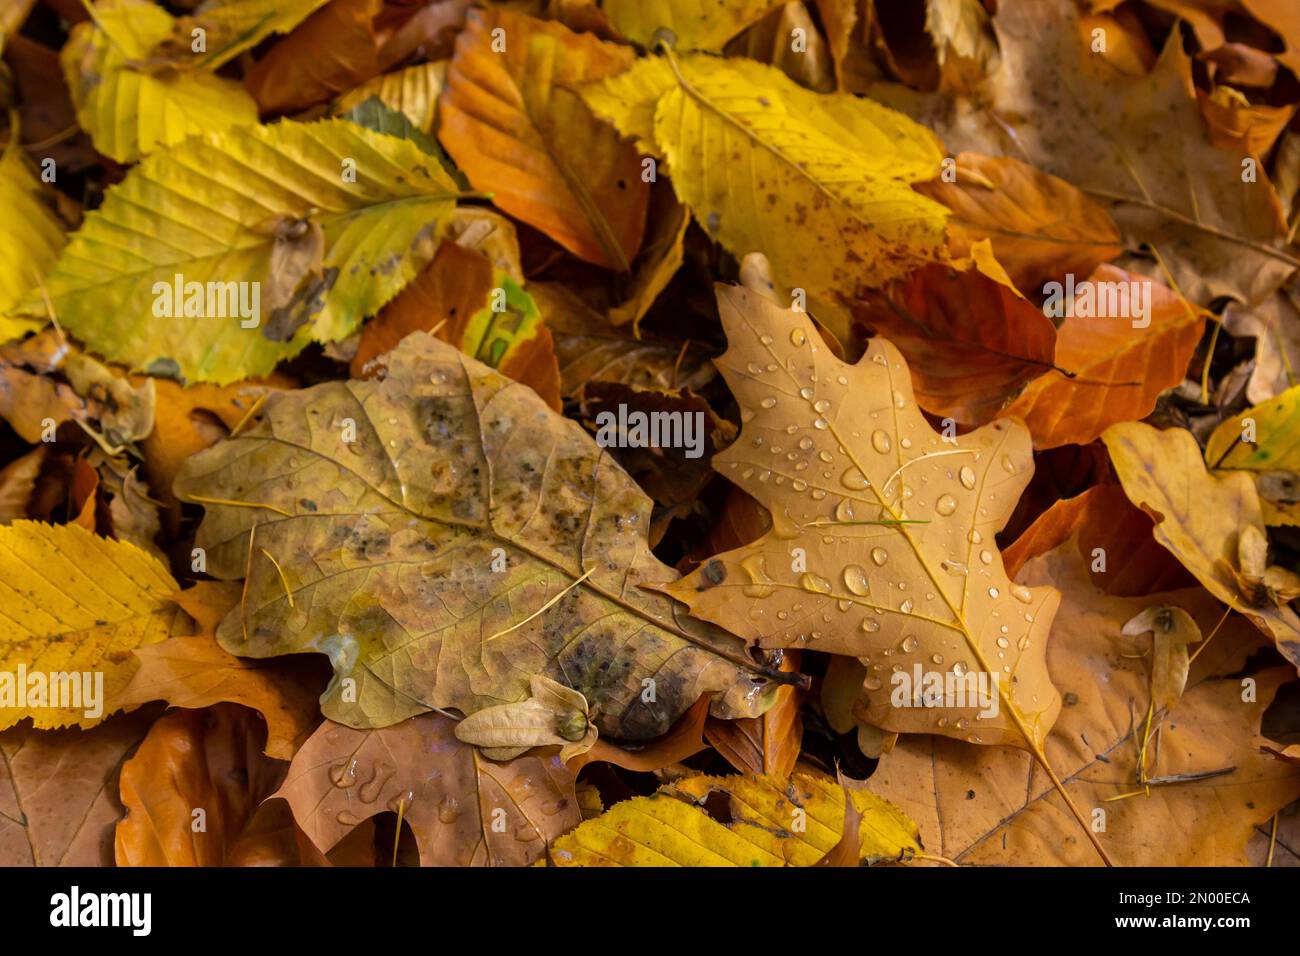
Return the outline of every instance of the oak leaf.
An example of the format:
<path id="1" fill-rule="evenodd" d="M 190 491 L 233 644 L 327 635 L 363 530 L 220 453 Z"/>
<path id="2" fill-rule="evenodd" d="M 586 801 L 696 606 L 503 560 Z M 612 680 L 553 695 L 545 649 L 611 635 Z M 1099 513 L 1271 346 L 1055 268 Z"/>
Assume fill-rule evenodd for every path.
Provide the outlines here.
<path id="1" fill-rule="evenodd" d="M 358 727 L 385 726 L 430 709 L 453 707 L 468 715 L 484 707 L 526 698 L 532 676 L 543 674 L 583 694 L 602 735 L 640 741 L 663 731 L 702 694 L 714 695 L 718 716 L 749 716 L 761 711 L 764 668 L 746 658 L 740 640 L 685 616 L 669 597 L 646 590 L 675 578 L 646 548 L 649 499 L 580 427 L 551 411 L 535 393 L 423 333 L 414 333 L 386 357 L 382 379 L 330 383 L 268 397 L 258 422 L 188 461 L 176 483 L 177 496 L 206 505 L 196 543 L 206 549 L 209 573 L 221 579 L 247 578 L 246 599 L 219 625 L 217 639 L 232 654 L 259 658 L 311 651 L 330 655 L 336 675 L 322 704 L 326 716 Z"/>
<path id="2" fill-rule="evenodd" d="M 364 820 L 387 811 L 398 812 L 416 836 L 422 866 L 528 865 L 543 856 L 549 843 L 580 821 L 573 775 L 556 756 L 527 755 L 504 763 L 492 762 L 454 736 L 455 721 L 439 714 L 423 714 L 382 730 L 356 730 L 327 720 L 295 756 L 286 778 L 276 795 L 288 801 L 296 820 L 321 852 L 328 852 Z"/>
<path id="3" fill-rule="evenodd" d="M 1014 673 L 1017 680 L 1002 682 L 1003 712 L 996 718 L 976 719 L 973 712 L 891 707 L 888 690 L 873 697 L 875 723 L 891 731 L 932 733 L 1035 748 L 1049 730 L 1061 703 L 1042 664 L 1057 597 L 1050 589 L 1019 589 L 1007 579 L 993 541 L 1032 472 L 1028 433 L 1018 424 L 1003 419 L 947 442 L 929 426 L 915 403 L 907 367 L 892 344 L 877 337 L 856 366 L 836 359 L 819 341 L 807 315 L 787 310 L 746 289 L 719 287 L 718 302 L 730 348 L 717 362 L 743 411 L 739 440 L 715 457 L 715 467 L 770 510 L 775 526 L 761 540 L 718 556 L 667 589 L 700 615 L 763 647 L 800 647 L 861 658 L 874 669 L 866 688 L 880 692 L 888 664 L 928 666 L 936 657 L 945 671 Z"/>
<path id="4" fill-rule="evenodd" d="M 1028 585 L 1049 581 L 1062 591 L 1062 605 L 1047 660 L 1054 683 L 1071 696 L 1047 742 L 1048 753 L 1078 805 L 1104 811 L 1108 846 L 1117 864 L 1133 866 L 1244 865 L 1246 845 L 1255 826 L 1300 795 L 1300 770 L 1260 752 L 1259 721 L 1287 669 L 1277 667 L 1254 673 L 1259 700 L 1244 701 L 1239 671 L 1251 654 L 1263 647 L 1262 639 L 1238 618 L 1230 619 L 1194 664 L 1185 693 L 1162 726 L 1160 745 L 1147 744 L 1146 789 L 1137 782 L 1138 756 L 1151 689 L 1146 639 L 1123 636 L 1122 624 L 1154 603 L 1172 604 L 1189 612 L 1207 636 L 1221 617 L 1221 607 L 1200 589 L 1133 598 L 1107 597 L 1092 585 L 1071 541 L 1029 563 L 1018 579 Z M 937 736 L 904 738 L 881 762 L 871 781 L 872 788 L 917 821 L 926 850 L 963 865 L 1091 865 L 1096 858 L 1076 834 L 1051 786 L 1024 755 L 1005 749 L 971 748 Z"/>
<path id="5" fill-rule="evenodd" d="M 114 829 L 124 810 L 119 798 L 119 776 L 123 762 L 158 717 L 158 710 L 145 708 L 128 715 L 119 715 L 91 729 L 41 730 L 25 725 L 0 732 L 0 861 L 1 866 L 112 866 L 114 861 Z"/>

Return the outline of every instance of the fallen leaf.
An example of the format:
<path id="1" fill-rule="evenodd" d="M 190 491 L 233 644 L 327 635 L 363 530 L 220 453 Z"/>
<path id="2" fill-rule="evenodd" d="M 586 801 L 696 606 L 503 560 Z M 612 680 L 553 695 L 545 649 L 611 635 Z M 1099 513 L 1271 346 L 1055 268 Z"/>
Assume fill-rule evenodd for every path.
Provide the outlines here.
<path id="1" fill-rule="evenodd" d="M 221 384 L 268 372 L 279 359 L 298 352 L 310 339 L 329 342 L 346 336 L 401 288 L 434 254 L 438 229 L 451 211 L 459 192 L 447 175 L 412 143 L 372 132 L 340 119 L 308 124 L 287 122 L 199 136 L 150 157 L 133 169 L 73 235 L 46 281 L 61 322 L 91 349 L 135 369 Z M 318 224 L 325 231 L 324 282 L 282 313 L 263 316 L 256 306 L 256 285 L 268 278 L 275 239 L 255 231 L 271 211 Z M 344 189 L 349 160 L 354 162 L 356 185 Z M 232 303 L 231 282 L 243 282 L 237 303 Z M 307 176 L 308 168 L 329 169 L 328 175 Z M 213 308 L 225 316 L 201 317 Z"/>
<path id="2" fill-rule="evenodd" d="M 1041 309 L 973 267 L 963 272 L 945 264 L 932 264 L 853 304 L 854 325 L 886 337 L 903 355 L 911 369 L 917 400 L 928 412 L 967 424 L 982 424 L 990 420 L 1031 381 L 1052 369 L 1057 331 Z"/>
<path id="3" fill-rule="evenodd" d="M 671 784 L 650 797 L 639 797 L 616 804 L 599 817 L 586 821 L 554 842 L 549 854 L 553 866 L 813 866 L 839 843 L 843 828 L 845 793 L 833 779 L 799 772 L 788 779 L 771 776 L 731 777 L 694 776 Z M 915 825 L 893 806 L 867 790 L 852 791 L 854 807 L 862 813 L 859 859 L 863 864 L 903 858 L 919 850 Z M 707 801 L 714 795 L 721 797 L 729 809 L 725 823 L 715 818 Z"/>
<path id="4" fill-rule="evenodd" d="M 806 694 L 801 688 L 788 685 L 779 688 L 773 705 L 759 717 L 728 720 L 710 719 L 705 727 L 706 740 L 741 774 L 765 774 L 785 779 L 793 772 L 801 751 L 803 727 L 801 708 Z M 782 670 L 797 674 L 800 657 L 798 651 L 787 651 L 780 666 Z"/>
<path id="5" fill-rule="evenodd" d="M 580 822 L 573 776 L 556 757 L 527 756 L 499 764 L 481 757 L 475 748 L 458 742 L 453 733 L 454 721 L 439 714 L 424 714 L 384 729 L 361 731 L 326 721 L 298 752 L 277 795 L 288 801 L 298 824 L 321 852 L 328 852 L 359 824 L 382 811 L 399 812 L 416 837 L 422 866 L 527 865 L 544 855 L 551 841 Z"/>
<path id="6" fill-rule="evenodd" d="M 1282 655 L 1300 669 L 1300 619 L 1287 605 L 1271 605 L 1261 594 L 1243 593 L 1238 552 L 1239 535 L 1252 528 L 1262 537 L 1264 528 L 1258 496 L 1250 476 L 1239 472 L 1220 477 L 1207 472 L 1195 439 L 1183 429 L 1161 431 L 1140 423 L 1130 422 L 1111 426 L 1103 437 L 1128 499 L 1155 519 L 1155 539 L 1175 556 L 1212 595 L 1239 611 L 1273 639 Z"/>
<path id="7" fill-rule="evenodd" d="M 113 865 L 114 829 L 124 810 L 118 796 L 119 770 L 130 751 L 140 742 L 158 715 L 156 710 L 144 709 L 133 714 L 117 716 L 92 729 L 38 730 L 26 724 L 0 733 L 0 863 L 6 867 L 53 866 L 99 867 Z"/>
<path id="8" fill-rule="evenodd" d="M 1120 232 L 1104 209 L 1071 184 L 1014 158 L 986 156 L 965 151 L 955 157 L 954 182 L 939 179 L 916 184 L 914 188 L 950 209 L 948 232 L 950 252 L 955 256 L 969 256 L 972 244 L 985 237 L 991 240 L 995 256 L 1008 272 L 1017 288 L 1034 291 L 1046 280 L 1072 273 L 1087 276 L 1099 265 L 1119 255 L 1123 250 Z"/>
<path id="9" fill-rule="evenodd" d="M 428 709 L 455 707 L 467 715 L 487 706 L 525 698 L 531 677 L 542 673 L 579 691 L 592 706 L 601 735 L 640 741 L 664 731 L 701 693 L 715 694 L 719 716 L 751 715 L 761 710 L 759 666 L 748 662 L 737 639 L 682 616 L 668 597 L 646 591 L 676 577 L 645 548 L 650 501 L 577 424 L 555 414 L 533 393 L 425 333 L 414 333 L 388 354 L 382 379 L 332 383 L 269 397 L 258 422 L 188 461 L 176 483 L 177 494 L 208 509 L 196 542 L 206 549 L 209 574 L 225 580 L 248 576 L 245 605 L 224 620 L 216 633 L 223 648 L 253 658 L 311 651 L 329 654 L 337 672 L 322 704 L 326 717 L 358 726 L 386 726 Z M 658 682 L 654 703 L 642 701 L 643 677 Z M 294 473 L 293 482 L 265 482 L 258 475 Z"/>
<path id="10" fill-rule="evenodd" d="M 495 269 L 483 253 L 444 239 L 430 264 L 363 329 L 360 344 L 351 364 L 353 375 L 362 376 L 369 361 L 392 348 L 412 331 L 426 331 L 484 363 L 533 388 L 553 409 L 560 410 L 560 379 L 552 339 L 529 293 L 503 270 Z"/>
<path id="11" fill-rule="evenodd" d="M 164 564 L 130 544 L 99 537 L 75 525 L 49 525 L 24 519 L 0 528 L 0 578 L 7 593 L 5 618 L 0 639 L 0 730 L 30 716 L 36 728 L 91 727 L 110 713 L 109 706 L 137 668 L 131 650 L 160 641 L 172 635 L 189 633 L 193 622 L 165 598 L 178 588 Z M 30 574 L 30 568 L 41 568 L 40 575 Z"/>
<path id="12" fill-rule="evenodd" d="M 720 51 L 726 42 L 778 4 L 780 0 L 605 0 L 603 10 L 611 25 L 626 38 L 644 47 L 651 47 L 663 30 L 674 49 Z"/>
<path id="13" fill-rule="evenodd" d="M 805 288 L 810 295 L 853 294 L 858 287 L 880 285 L 938 257 L 946 210 L 910 189 L 910 184 L 934 178 L 943 154 L 937 141 L 927 129 L 876 103 L 843 94 L 819 95 L 800 88 L 776 69 L 741 59 L 721 60 L 701 54 L 640 59 L 629 71 L 583 89 L 586 102 L 644 149 L 662 157 L 677 193 L 709 235 L 738 257 L 756 250 L 766 253 L 779 286 Z"/>
<path id="14" fill-rule="evenodd" d="M 276 838 L 273 833 L 248 832 L 263 803 L 285 776 L 286 764 L 261 756 L 261 724 L 250 710 L 224 703 L 205 710 L 171 711 L 155 723 L 133 757 L 121 769 L 121 798 L 127 814 L 116 826 L 115 851 L 117 866 L 223 866 L 260 853 L 262 848 L 245 845 L 246 838 L 262 843 Z"/>
<path id="15" fill-rule="evenodd" d="M 561 761 L 567 763 L 572 757 L 590 750 L 597 740 L 596 728 L 590 723 L 587 703 L 580 693 L 541 675 L 535 675 L 530 682 L 530 696 L 524 700 L 485 708 L 456 723 L 453 733 L 461 742 L 478 746 L 486 757 L 495 760 L 510 760 L 535 747 L 559 746 Z"/>
<path id="16" fill-rule="evenodd" d="M 221 703 L 238 704 L 258 712 L 266 723 L 266 755 L 289 761 L 319 722 L 318 699 L 325 685 L 325 677 L 301 659 L 288 658 L 265 661 L 247 661 L 225 652 L 212 637 L 217 624 L 240 600 L 242 588 L 237 583 L 201 582 L 171 598 L 197 622 L 200 633 L 193 636 L 178 636 L 134 650 L 140 664 L 127 685 L 111 698 L 113 708 L 132 708 L 151 700 L 165 700 L 170 706 L 199 710 Z"/>
<path id="17" fill-rule="evenodd" d="M 1150 689 L 1149 666 L 1120 632 L 1124 622 L 1154 601 L 1179 606 L 1191 613 L 1207 635 L 1220 617 L 1220 607 L 1199 589 L 1141 598 L 1111 598 L 1093 588 L 1071 542 L 1030 563 L 1018 578 L 1027 585 L 1050 581 L 1064 593 L 1047 659 L 1053 681 L 1071 696 L 1047 742 L 1048 754 L 1077 802 L 1105 824 L 1106 842 L 1118 864 L 1130 866 L 1244 866 L 1246 844 L 1257 824 L 1300 795 L 1300 770 L 1259 752 L 1257 732 L 1262 713 L 1285 674 L 1283 667 L 1256 672 L 1258 700 L 1243 702 L 1243 681 L 1232 675 L 1260 645 L 1258 637 L 1240 620 L 1230 620 L 1195 666 L 1181 702 L 1166 719 L 1159 746 L 1149 745 L 1147 778 L 1190 776 L 1187 781 L 1149 785 L 1149 796 L 1136 782 L 1139 748 Z M 870 778 L 871 788 L 917 821 L 927 851 L 963 865 L 1092 865 L 1097 857 L 1078 835 L 1052 786 L 1025 755 L 1006 749 L 974 748 L 936 736 L 904 738 Z"/>
<path id="18" fill-rule="evenodd" d="M 1137 312 L 1131 297 L 1129 310 L 1117 309 L 1119 317 L 1067 317 L 1057 332 L 1055 362 L 1057 368 L 1032 381 L 1004 413 L 1021 418 L 1032 433 L 1035 448 L 1050 448 L 1065 444 L 1087 444 L 1100 436 L 1113 423 L 1137 420 L 1151 413 L 1160 394 L 1183 381 L 1204 328 L 1204 315 L 1161 283 L 1103 264 L 1088 279 L 1100 298 L 1105 282 L 1145 300 L 1145 314 L 1124 315 L 1126 311 Z"/>
<path id="19" fill-rule="evenodd" d="M 175 145 L 189 136 L 253 124 L 257 121 L 257 106 L 237 82 L 201 70 L 147 69 L 141 62 L 174 31 L 176 21 L 164 8 L 146 0 L 96 0 L 93 20 L 74 26 L 61 56 L 64 75 L 81 125 L 90 135 L 98 151 L 121 163 L 133 162 L 160 148 Z"/>
<path id="20" fill-rule="evenodd" d="M 309 16 L 288 35 L 275 43 L 253 66 L 245 76 L 244 83 L 262 113 L 287 113 L 320 103 L 375 77 L 380 71 L 379 52 L 380 42 L 374 30 L 374 20 L 383 5 L 382 0 L 332 0 Z M 320 55 L 323 48 L 330 51 L 328 56 Z"/>
<path id="21" fill-rule="evenodd" d="M 490 192 L 496 206 L 541 230 L 575 255 L 602 266 L 627 271 L 641 243 L 649 192 L 636 152 L 593 116 L 575 92 L 578 86 L 626 70 L 633 61 L 632 51 L 558 25 L 499 9 L 469 14 L 467 29 L 459 36 L 440 103 L 439 139 L 477 188 Z"/>

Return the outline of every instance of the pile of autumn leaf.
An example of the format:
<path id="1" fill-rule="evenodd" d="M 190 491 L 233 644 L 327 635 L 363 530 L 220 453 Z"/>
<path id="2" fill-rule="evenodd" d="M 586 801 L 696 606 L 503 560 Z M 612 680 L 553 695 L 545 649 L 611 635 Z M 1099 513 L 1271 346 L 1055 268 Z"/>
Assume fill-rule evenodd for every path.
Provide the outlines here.
<path id="1" fill-rule="evenodd" d="M 532 0 L 473 6 L 463 0 L 226 0 L 158 5 L 148 0 L 7 0 L 0 8 L 7 132 L 0 179 L 0 582 L 0 672 L 102 672 L 104 711 L 0 708 L 0 864 L 266 865 L 1262 864 L 1300 862 L 1300 617 L 1300 391 L 1294 202 L 1300 190 L 1300 8 L 1277 0 L 603 0 Z M 1065 278 L 1151 282 L 1150 319 L 1046 317 L 1042 289 Z M 704 452 L 597 445 L 596 415 L 621 408 L 702 416 Z M 996 675 L 1000 706 L 892 707 L 891 675 L 916 669 Z M 157 308 L 157 290 L 184 281 L 260 283 L 260 324 Z"/>

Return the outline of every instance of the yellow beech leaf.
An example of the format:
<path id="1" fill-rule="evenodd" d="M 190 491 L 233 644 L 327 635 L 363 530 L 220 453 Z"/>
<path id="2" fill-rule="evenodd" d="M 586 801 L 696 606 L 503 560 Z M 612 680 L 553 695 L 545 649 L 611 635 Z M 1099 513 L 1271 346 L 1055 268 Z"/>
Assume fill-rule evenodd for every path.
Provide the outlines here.
<path id="1" fill-rule="evenodd" d="M 447 174 L 415 144 L 338 119 L 305 124 L 288 121 L 197 137 L 147 158 L 107 193 L 103 206 L 89 214 L 63 251 L 46 281 L 60 322 L 91 349 L 135 369 L 221 384 L 270 371 L 279 359 L 297 353 L 309 340 L 332 341 L 353 333 L 364 317 L 374 313 L 429 261 L 459 192 Z M 319 271 L 295 255 L 296 243 L 313 240 L 320 252 Z M 285 288 L 284 262 L 296 263 L 297 288 Z M 286 305 L 269 309 L 271 289 L 293 294 Z M 44 312 L 39 297 L 28 296 L 23 311 Z"/>
<path id="2" fill-rule="evenodd" d="M 60 58 L 80 125 L 89 133 L 97 150 L 120 163 L 130 163 L 160 147 L 172 145 L 192 135 L 257 123 L 257 106 L 240 83 L 198 70 L 179 70 L 165 66 L 150 70 L 142 61 L 172 34 L 176 22 L 162 7 L 145 0 L 102 0 L 90 8 L 94 20 L 75 25 Z"/>
<path id="3" fill-rule="evenodd" d="M 675 50 L 720 51 L 727 41 L 758 20 L 769 10 L 780 4 L 779 0 L 606 0 L 602 8 L 611 25 L 627 38 L 644 47 L 650 47 L 662 29 L 670 32 L 672 37 L 666 37 Z"/>
<path id="4" fill-rule="evenodd" d="M 391 109 L 402 114 L 418 129 L 429 134 L 434 131 L 438 100 L 446 81 L 447 61 L 421 64 L 381 75 L 341 95 L 334 104 L 332 111 L 335 115 L 343 114 L 374 96 Z"/>
<path id="5" fill-rule="evenodd" d="M 717 556 L 667 589 L 693 612 L 765 648 L 801 647 L 856 657 L 866 666 L 864 719 L 890 732 L 939 734 L 972 743 L 1015 745 L 1031 751 L 1050 774 L 1041 746 L 1062 705 L 1045 667 L 1046 643 L 1060 595 L 1050 587 L 1026 588 L 1008 580 L 994 538 L 1009 518 L 1033 471 L 1029 433 L 1019 421 L 1000 420 L 947 441 L 929 425 L 916 403 L 907 366 L 895 346 L 877 336 L 857 365 L 846 364 L 825 347 L 807 314 L 781 308 L 758 293 L 739 287 L 718 287 L 718 304 L 729 348 L 717 362 L 740 407 L 743 428 L 736 442 L 713 458 L 715 468 L 763 504 L 772 515 L 773 529 L 753 543 Z M 940 700 L 918 703 L 916 695 L 936 680 L 945 690 Z M 903 691 L 892 673 L 905 670 L 912 692 Z M 1076 807 L 1070 806 L 1082 830 L 1092 836 Z"/>
<path id="6" fill-rule="evenodd" d="M 31 716 L 36 727 L 93 726 L 109 714 L 109 706 L 139 666 L 130 651 L 177 634 L 192 633 L 192 623 L 186 614 L 166 598 L 179 587 L 163 564 L 134 545 L 99 537 L 76 525 L 50 525 L 33 521 L 17 521 L 0 529 L 0 590 L 4 595 L 4 614 L 0 622 L 0 730 Z M 54 707 L 56 694 L 60 703 L 80 700 L 80 706 Z M 32 696 L 43 687 L 41 700 Z M 96 696 L 100 713 L 93 712 Z"/>
<path id="7" fill-rule="evenodd" d="M 460 34 L 440 103 L 439 139 L 476 188 L 488 191 L 499 208 L 539 229 L 579 257 L 599 265 L 627 271 L 642 241 L 649 191 L 636 151 L 593 115 L 579 97 L 576 87 L 626 70 L 634 59 L 631 49 L 571 31 L 561 25 L 498 9 L 469 15 L 467 28 Z"/>
<path id="8" fill-rule="evenodd" d="M 774 776 L 690 777 L 660 789 L 655 795 L 623 801 L 555 841 L 549 856 L 556 866 L 813 866 L 841 841 L 845 812 L 845 791 L 831 777 L 798 772 L 788 779 Z M 863 863 L 910 858 L 920 850 L 915 824 L 891 804 L 865 790 L 851 791 L 855 807 L 861 813 L 859 860 Z M 704 802 L 714 793 L 727 798 L 731 818 L 725 823 L 713 818 Z"/>
<path id="9" fill-rule="evenodd" d="M 1300 669 L 1300 617 L 1284 602 L 1271 595 L 1262 575 L 1268 568 L 1243 566 L 1243 544 L 1250 539 L 1262 543 L 1264 528 L 1259 498 L 1250 475 L 1236 471 L 1220 477 L 1207 472 L 1194 436 L 1184 429 L 1174 428 L 1162 431 L 1137 421 L 1111 426 L 1102 437 L 1127 497 L 1155 519 L 1154 535 L 1215 597 L 1242 613 L 1273 639 L 1282 655 Z M 1249 564 L 1264 564 L 1260 553 Z"/>
<path id="10" fill-rule="evenodd" d="M 946 209 L 912 190 L 911 184 L 937 176 L 943 153 L 938 139 L 923 126 L 877 103 L 845 94 L 820 95 L 803 89 L 774 68 L 746 60 L 689 54 L 642 59 L 626 72 L 583 89 L 587 104 L 647 150 L 663 158 L 677 193 L 708 233 L 739 258 L 757 249 L 768 256 L 777 285 L 805 289 L 809 295 L 852 294 L 864 287 L 880 285 L 940 256 Z"/>
<path id="11" fill-rule="evenodd" d="M 1300 525 L 1300 424 L 1300 386 L 1296 386 L 1221 423 L 1211 435 L 1206 447 L 1205 459 L 1212 472 L 1245 471 L 1255 478 L 1265 523 L 1271 525 Z"/>
<path id="12" fill-rule="evenodd" d="M 10 139 L 0 159 L 0 208 L 6 211 L 0 223 L 0 342 L 8 341 L 40 326 L 44 320 L 12 316 L 11 312 L 21 299 L 49 269 L 66 241 L 63 225 L 42 195 L 40 183 L 23 149 L 18 146 L 17 129 L 11 127 Z"/>
<path id="13" fill-rule="evenodd" d="M 171 41 L 154 50 L 155 57 L 174 51 L 172 59 L 179 64 L 194 62 L 208 69 L 214 69 L 255 46 L 272 34 L 289 32 L 313 12 L 326 4 L 329 0 L 204 0 L 191 14 L 177 19 Z M 202 29 L 205 33 L 202 51 L 194 49 L 194 29 Z"/>

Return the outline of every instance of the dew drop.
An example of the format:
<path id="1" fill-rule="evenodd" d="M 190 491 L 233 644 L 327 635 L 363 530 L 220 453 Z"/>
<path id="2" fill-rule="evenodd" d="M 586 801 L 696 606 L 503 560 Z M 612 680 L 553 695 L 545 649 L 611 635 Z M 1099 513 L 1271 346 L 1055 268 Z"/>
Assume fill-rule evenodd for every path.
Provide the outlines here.
<path id="1" fill-rule="evenodd" d="M 810 450 L 814 445 L 813 439 L 809 436 L 804 436 L 798 441 L 798 446 L 801 450 L 806 451 Z"/>
<path id="2" fill-rule="evenodd" d="M 806 336 L 803 330 L 799 328 L 794 328 L 790 334 L 790 340 L 793 345 L 798 346 L 802 346 L 807 341 Z"/>
<path id="3" fill-rule="evenodd" d="M 986 549 L 980 550 L 979 557 L 981 562 L 986 565 L 991 564 L 993 557 L 991 552 Z"/>
<path id="4" fill-rule="evenodd" d="M 892 444 L 890 437 L 884 430 L 878 429 L 873 432 L 871 438 L 871 442 L 874 449 L 881 454 L 886 454 L 891 450 Z"/>
<path id="5" fill-rule="evenodd" d="M 752 555 L 741 561 L 741 567 L 750 578 L 751 583 L 743 588 L 743 592 L 747 597 L 761 598 L 770 596 L 775 590 L 775 582 L 768 574 L 765 565 L 765 558 L 761 555 Z"/>
<path id="6" fill-rule="evenodd" d="M 976 485 L 976 475 L 973 469 L 967 465 L 963 465 L 959 471 L 959 480 L 963 487 L 969 490 L 973 490 Z"/>
<path id="7" fill-rule="evenodd" d="M 850 522 L 854 520 L 855 514 L 852 499 L 843 498 L 836 507 L 834 515 L 836 520 L 842 522 Z"/>
<path id="8" fill-rule="evenodd" d="M 888 553 L 884 548 L 878 547 L 874 547 L 871 552 L 872 561 L 878 566 L 883 566 L 888 559 Z"/>
<path id="9" fill-rule="evenodd" d="M 1032 601 L 1032 592 L 1026 587 L 1022 585 L 1013 585 L 1010 590 L 1011 595 L 1018 601 L 1027 604 Z"/>
<path id="10" fill-rule="evenodd" d="M 852 490 L 861 490 L 869 487 L 869 481 L 857 467 L 850 467 L 842 473 L 840 480 L 842 485 Z"/>
<path id="11" fill-rule="evenodd" d="M 999 590 L 995 587 L 989 587 L 988 590 L 988 594 L 990 598 L 997 599 L 1000 595 Z"/>
<path id="12" fill-rule="evenodd" d="M 914 607 L 914 602 L 909 598 L 901 602 L 898 609 L 903 613 L 910 613 Z"/>
<path id="13" fill-rule="evenodd" d="M 799 582 L 800 586 L 807 591 L 817 593 L 829 593 L 832 589 L 832 585 L 828 580 L 813 572 L 806 572 L 801 575 Z"/>
<path id="14" fill-rule="evenodd" d="M 935 502 L 935 509 L 938 514 L 942 516 L 947 516 L 953 514 L 957 507 L 957 503 L 954 497 L 949 494 L 944 494 Z"/>
<path id="15" fill-rule="evenodd" d="M 909 635 L 904 637 L 900 644 L 900 650 L 905 653 L 910 653 L 916 650 L 919 644 L 919 640 L 913 635 Z"/>
<path id="16" fill-rule="evenodd" d="M 884 683 L 879 679 L 874 677 L 867 677 L 864 681 L 864 687 L 868 690 L 880 690 Z"/>
<path id="17" fill-rule="evenodd" d="M 880 627 L 880 623 L 878 619 L 873 617 L 865 617 L 860 624 L 860 629 L 867 633 L 873 633 L 879 631 Z"/>
<path id="18" fill-rule="evenodd" d="M 965 675 L 968 669 L 964 661 L 959 660 L 953 663 L 952 670 L 953 674 L 960 678 Z"/>
<path id="19" fill-rule="evenodd" d="M 861 596 L 869 593 L 869 585 L 867 572 L 860 565 L 850 564 L 843 569 L 842 576 L 845 586 L 851 593 Z"/>
<path id="20" fill-rule="evenodd" d="M 777 403 L 777 398 L 770 396 L 763 398 L 760 404 L 763 408 L 768 409 L 775 407 Z"/>

